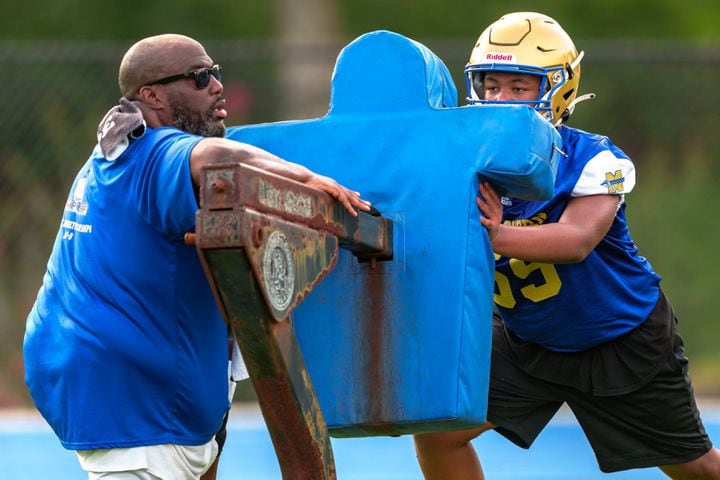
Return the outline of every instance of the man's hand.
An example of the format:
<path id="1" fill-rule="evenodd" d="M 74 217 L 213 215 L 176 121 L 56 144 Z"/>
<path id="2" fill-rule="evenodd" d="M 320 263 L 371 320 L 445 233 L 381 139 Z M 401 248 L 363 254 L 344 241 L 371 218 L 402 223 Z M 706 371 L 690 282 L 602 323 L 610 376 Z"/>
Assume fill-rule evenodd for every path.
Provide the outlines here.
<path id="1" fill-rule="evenodd" d="M 493 188 L 488 182 L 482 182 L 479 186 L 479 192 L 476 198 L 476 202 L 481 212 L 480 221 L 483 226 L 487 229 L 491 243 L 497 237 L 502 220 L 503 207 L 499 196 Z"/>
<path id="2" fill-rule="evenodd" d="M 371 205 L 368 201 L 360 198 L 360 193 L 355 191 L 350 190 L 340 184 L 332 178 L 313 173 L 305 183 L 310 186 L 317 188 L 329 194 L 339 201 L 353 216 L 357 216 L 356 208 L 365 211 L 370 211 Z"/>

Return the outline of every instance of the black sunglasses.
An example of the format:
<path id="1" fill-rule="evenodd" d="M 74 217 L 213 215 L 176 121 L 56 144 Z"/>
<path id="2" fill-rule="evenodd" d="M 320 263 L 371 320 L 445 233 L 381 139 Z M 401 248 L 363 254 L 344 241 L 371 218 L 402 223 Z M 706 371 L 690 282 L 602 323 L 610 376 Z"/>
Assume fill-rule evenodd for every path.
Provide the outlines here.
<path id="1" fill-rule="evenodd" d="M 208 68 L 204 68 L 181 74 L 174 75 L 162 78 L 146 84 L 148 86 L 159 84 L 166 84 L 185 79 L 190 79 L 194 80 L 195 84 L 198 89 L 205 89 L 209 84 L 211 76 L 215 78 L 216 80 L 221 81 L 221 66 L 216 64 Z"/>

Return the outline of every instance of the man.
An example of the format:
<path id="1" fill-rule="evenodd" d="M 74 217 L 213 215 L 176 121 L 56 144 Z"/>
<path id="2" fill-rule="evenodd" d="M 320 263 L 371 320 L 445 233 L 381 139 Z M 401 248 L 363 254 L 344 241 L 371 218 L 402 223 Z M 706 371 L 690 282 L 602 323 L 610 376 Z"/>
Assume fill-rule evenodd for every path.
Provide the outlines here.
<path id="1" fill-rule="evenodd" d="M 371 207 L 360 195 L 327 178 L 255 147 L 224 139 L 226 108 L 220 70 L 197 41 L 181 35 L 168 34 L 145 38 L 128 49 L 119 68 L 121 104 L 110 111 L 98 128 L 99 143 L 73 183 L 38 298 L 28 318 L 24 344 L 26 380 L 34 401 L 65 447 L 75 451 L 90 479 L 197 479 L 209 469 L 219 453 L 215 437 L 228 410 L 228 333 L 193 247 L 183 244 L 184 234 L 193 230 L 201 168 L 216 162 L 242 162 L 315 187 L 334 196 L 352 214 Z"/>
<path id="2" fill-rule="evenodd" d="M 659 286 L 660 278 L 632 242 L 626 222 L 624 196 L 636 184 L 633 162 L 608 139 L 563 125 L 583 97 L 577 97 L 581 57 L 567 33 L 552 18 L 536 13 L 522 12 L 505 15 L 482 32 L 466 67 L 470 103 L 499 103 L 529 105 L 559 128 L 565 154 L 560 160 L 552 199 L 543 202 L 500 197 L 488 183 L 481 184 L 477 201 L 497 259 L 495 302 L 499 315 L 494 320 L 487 424 L 472 430 L 416 435 L 415 445 L 421 467 L 427 479 L 483 479 L 481 465 L 469 441 L 491 428 L 527 449 L 563 403 L 567 403 L 581 425 L 604 472 L 655 466 L 674 479 L 720 479 L 720 452 L 713 447 L 701 423 L 688 374 L 688 366 L 672 307 Z"/>

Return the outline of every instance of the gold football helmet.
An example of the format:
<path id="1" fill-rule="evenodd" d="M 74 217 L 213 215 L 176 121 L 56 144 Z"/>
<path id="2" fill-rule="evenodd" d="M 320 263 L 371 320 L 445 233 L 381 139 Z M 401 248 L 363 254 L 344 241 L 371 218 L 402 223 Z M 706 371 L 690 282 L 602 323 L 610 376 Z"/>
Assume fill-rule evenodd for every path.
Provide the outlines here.
<path id="1" fill-rule="evenodd" d="M 570 37 L 555 20 L 545 15 L 533 12 L 518 12 L 505 15 L 485 29 L 476 42 L 465 70 L 468 92 L 467 103 L 474 104 L 497 103 L 517 103 L 531 105 L 556 126 L 564 122 L 572 113 L 576 104 L 580 101 L 593 98 L 593 93 L 576 98 L 581 74 L 580 63 L 584 52 L 578 53 Z M 541 83 L 537 101 L 492 101 L 483 99 L 483 79 L 485 71 L 499 71 L 537 75 L 541 77 Z"/>

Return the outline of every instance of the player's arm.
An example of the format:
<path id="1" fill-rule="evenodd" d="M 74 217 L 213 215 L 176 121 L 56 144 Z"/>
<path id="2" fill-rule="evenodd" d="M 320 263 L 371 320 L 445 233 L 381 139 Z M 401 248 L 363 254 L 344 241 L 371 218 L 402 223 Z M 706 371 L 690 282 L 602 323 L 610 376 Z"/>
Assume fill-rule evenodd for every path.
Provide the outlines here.
<path id="1" fill-rule="evenodd" d="M 570 201 L 558 222 L 534 226 L 514 226 L 502 224 L 502 205 L 499 197 L 489 184 L 481 184 L 477 203 L 482 213 L 481 222 L 488 230 L 494 252 L 503 256 L 530 261 L 549 263 L 576 263 L 582 261 L 599 243 L 609 230 L 615 217 L 621 196 L 604 194 L 577 197 Z"/>
<path id="2" fill-rule="evenodd" d="M 205 138 L 196 145 L 191 152 L 190 161 L 191 175 L 194 186 L 198 188 L 200 181 L 201 170 L 204 165 L 215 163 L 237 162 L 252 166 L 314 187 L 324 191 L 338 200 L 352 215 L 356 215 L 356 208 L 365 211 L 370 211 L 370 203 L 360 198 L 360 193 L 349 189 L 341 185 L 333 179 L 316 173 L 301 165 L 287 161 L 260 148 L 248 144 L 220 138 Z"/>

